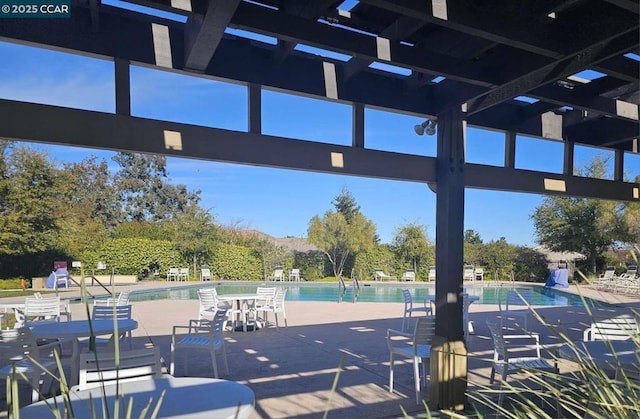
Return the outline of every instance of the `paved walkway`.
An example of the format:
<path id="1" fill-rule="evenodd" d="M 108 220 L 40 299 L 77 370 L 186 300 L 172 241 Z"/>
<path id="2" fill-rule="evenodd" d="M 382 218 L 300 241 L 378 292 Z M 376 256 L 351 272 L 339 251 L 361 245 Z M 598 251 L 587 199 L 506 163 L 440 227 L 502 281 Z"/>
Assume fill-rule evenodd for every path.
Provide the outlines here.
<path id="1" fill-rule="evenodd" d="M 282 320 L 278 330 L 273 326 L 253 332 L 235 332 L 226 334 L 230 373 L 226 378 L 251 386 L 256 396 L 256 411 L 253 418 L 321 417 L 328 408 L 330 417 L 354 418 L 359 417 L 397 417 L 402 415 L 401 406 L 410 414 L 424 413 L 424 408 L 415 404 L 410 364 L 400 365 L 396 373 L 396 392 L 388 392 L 388 351 L 385 338 L 388 327 L 397 329 L 401 326 L 403 303 L 301 302 L 287 301 L 286 305 L 288 326 L 284 328 Z M 164 363 L 168 370 L 172 325 L 187 324 L 189 319 L 197 317 L 198 305 L 197 300 L 157 300 L 134 303 L 133 314 L 140 326 L 133 334 L 135 348 L 150 342 L 160 347 Z M 469 361 L 469 387 L 487 384 L 490 369 L 487 361 L 492 355 L 493 345 L 484 320 L 498 316 L 497 306 L 472 304 L 470 318 L 475 324 L 475 334 L 468 339 Z M 589 318 L 584 308 L 570 307 L 543 307 L 536 311 L 551 323 L 561 322 L 561 327 L 575 340 L 580 340 Z M 629 311 L 629 307 L 639 308 L 638 299 L 610 295 L 583 288 L 572 287 L 571 291 L 607 300 L 618 305 L 605 310 L 608 315 Z M 208 355 L 190 352 L 188 373 L 178 357 L 176 374 L 212 377 L 213 372 Z M 543 344 L 553 345 L 558 342 L 538 322 L 532 321 L 534 328 L 541 332 Z M 87 318 L 83 305 L 74 304 L 73 319 Z M 177 284 L 153 283 L 132 286 L 133 289 L 173 286 Z M 4 385 L 1 385 L 0 397 L 4 398 Z M 336 390 L 331 391 L 337 376 Z"/>

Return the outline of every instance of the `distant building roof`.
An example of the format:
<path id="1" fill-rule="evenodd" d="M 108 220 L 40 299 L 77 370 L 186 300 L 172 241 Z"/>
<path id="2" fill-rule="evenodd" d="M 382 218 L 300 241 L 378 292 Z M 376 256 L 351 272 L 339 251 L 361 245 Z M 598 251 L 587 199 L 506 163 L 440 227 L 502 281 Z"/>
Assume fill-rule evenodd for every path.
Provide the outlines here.
<path id="1" fill-rule="evenodd" d="M 256 230 L 241 230 L 241 233 L 249 236 L 253 236 L 266 241 L 272 242 L 278 246 L 287 248 L 287 249 L 298 252 L 306 252 L 319 250 L 317 247 L 307 241 L 306 238 L 293 237 L 277 238 L 263 232 Z"/>
<path id="2" fill-rule="evenodd" d="M 556 262 L 572 262 L 576 260 L 586 259 L 586 256 L 580 253 L 576 252 L 567 252 L 553 251 L 545 246 L 537 246 L 533 249 L 545 255 L 548 261 L 553 263 Z"/>

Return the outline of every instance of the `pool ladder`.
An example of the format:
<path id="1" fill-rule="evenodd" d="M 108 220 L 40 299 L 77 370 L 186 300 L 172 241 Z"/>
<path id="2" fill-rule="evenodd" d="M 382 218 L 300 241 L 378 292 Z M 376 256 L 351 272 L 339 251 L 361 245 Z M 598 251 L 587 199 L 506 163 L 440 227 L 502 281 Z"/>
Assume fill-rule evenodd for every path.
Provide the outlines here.
<path id="1" fill-rule="evenodd" d="M 357 302 L 357 297 L 358 299 L 360 289 L 359 282 L 355 274 L 355 270 L 352 268 L 351 275 L 351 286 L 353 291 L 352 300 L 353 303 Z M 347 284 L 341 274 L 338 279 L 338 302 L 341 302 L 346 294 L 347 290 Z"/>

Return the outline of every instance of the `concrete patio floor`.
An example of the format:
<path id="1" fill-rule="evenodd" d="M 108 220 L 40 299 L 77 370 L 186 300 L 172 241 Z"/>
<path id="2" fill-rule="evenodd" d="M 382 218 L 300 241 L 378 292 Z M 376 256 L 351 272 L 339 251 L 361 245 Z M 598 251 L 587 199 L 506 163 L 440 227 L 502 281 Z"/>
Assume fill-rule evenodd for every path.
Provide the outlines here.
<path id="1" fill-rule="evenodd" d="M 396 367 L 395 393 L 388 392 L 389 354 L 386 342 L 387 328 L 399 329 L 402 321 L 403 303 L 304 302 L 286 301 L 288 328 L 281 318 L 279 330 L 274 325 L 252 332 L 227 332 L 227 349 L 230 373 L 223 378 L 246 384 L 254 391 L 256 399 L 254 418 L 322 417 L 327 409 L 329 417 L 353 418 L 358 417 L 380 418 L 402 416 L 401 406 L 410 415 L 425 414 L 425 407 L 415 404 L 411 364 L 407 362 Z M 139 323 L 139 328 L 133 332 L 135 348 L 151 343 L 160 347 L 164 366 L 168 372 L 172 326 L 188 324 L 189 319 L 197 318 L 198 300 L 156 300 L 133 303 L 133 316 Z M 469 391 L 488 382 L 493 345 L 485 321 L 498 317 L 498 306 L 471 304 L 470 315 L 476 333 L 468 338 Z M 580 340 L 589 318 L 583 307 L 541 307 L 536 311 L 551 323 L 559 324 L 573 340 Z M 606 308 L 606 313 L 613 315 L 640 308 L 638 298 L 601 293 L 586 287 L 572 287 L 570 291 L 614 303 L 618 306 Z M 209 354 L 189 351 L 188 372 L 184 370 L 181 355 L 176 360 L 176 375 L 214 377 Z M 552 345 L 559 343 L 540 323 L 530 318 L 532 329 L 541 332 L 541 344 Z M 135 290 L 184 285 L 155 282 L 126 287 Z M 73 320 L 86 318 L 86 312 L 82 304 L 73 304 Z M 331 390 L 337 376 L 336 391 Z M 560 368 L 572 368 L 569 362 Z M 4 384 L 0 389 L 4 400 Z M 79 291 L 64 291 L 69 295 Z"/>

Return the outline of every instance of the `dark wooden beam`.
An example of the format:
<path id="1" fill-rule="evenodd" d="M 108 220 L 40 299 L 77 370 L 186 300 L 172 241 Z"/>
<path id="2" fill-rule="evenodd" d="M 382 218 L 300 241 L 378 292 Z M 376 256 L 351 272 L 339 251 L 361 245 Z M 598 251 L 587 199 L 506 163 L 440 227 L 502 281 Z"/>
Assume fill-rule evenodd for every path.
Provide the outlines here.
<path id="1" fill-rule="evenodd" d="M 185 69 L 197 72 L 204 72 L 215 52 L 223 36 L 224 32 L 241 0 L 227 0 L 223 1 L 209 0 L 207 10 L 205 15 L 192 15 L 188 20 L 185 27 Z"/>
<path id="2" fill-rule="evenodd" d="M 0 100 L 0 138 L 44 142 L 55 144 L 154 154 L 251 165 L 386 179 L 420 182 L 435 181 L 435 158 L 373 150 L 243 132 L 98 112 L 5 100 Z M 343 167 L 332 165 L 332 153 L 340 153 Z M 175 141 L 167 142 L 167 134 Z"/>

